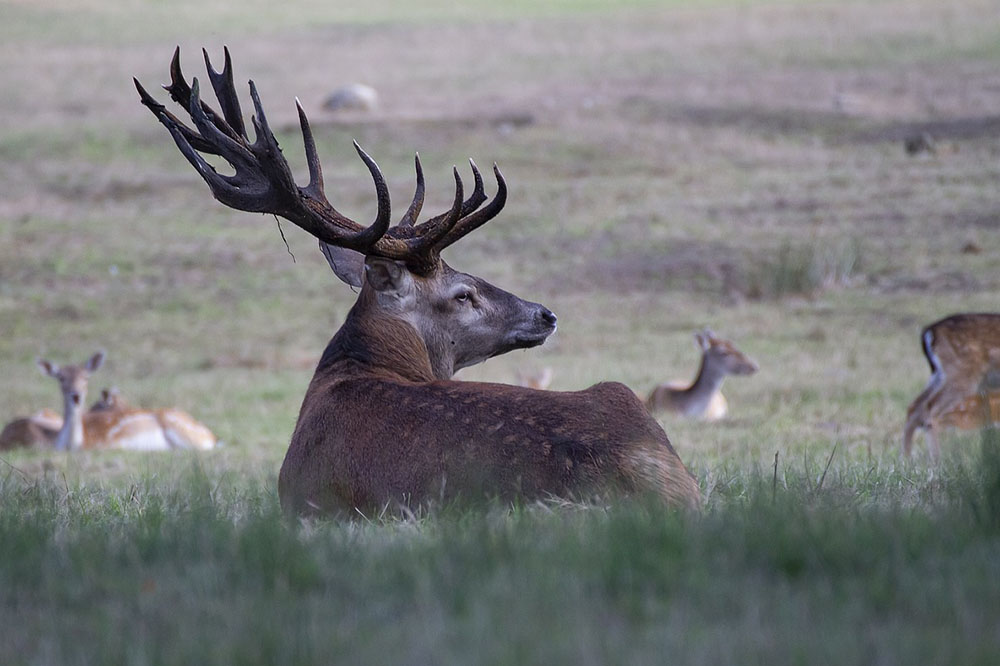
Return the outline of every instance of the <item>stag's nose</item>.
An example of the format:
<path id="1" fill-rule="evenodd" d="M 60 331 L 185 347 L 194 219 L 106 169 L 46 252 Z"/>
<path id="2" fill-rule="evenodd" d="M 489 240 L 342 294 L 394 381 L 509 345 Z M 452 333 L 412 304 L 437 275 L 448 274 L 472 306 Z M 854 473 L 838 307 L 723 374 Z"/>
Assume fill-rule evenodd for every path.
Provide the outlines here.
<path id="1" fill-rule="evenodd" d="M 555 327 L 557 322 L 557 316 L 552 312 L 546 308 L 542 307 L 539 313 L 540 318 L 550 326 Z"/>

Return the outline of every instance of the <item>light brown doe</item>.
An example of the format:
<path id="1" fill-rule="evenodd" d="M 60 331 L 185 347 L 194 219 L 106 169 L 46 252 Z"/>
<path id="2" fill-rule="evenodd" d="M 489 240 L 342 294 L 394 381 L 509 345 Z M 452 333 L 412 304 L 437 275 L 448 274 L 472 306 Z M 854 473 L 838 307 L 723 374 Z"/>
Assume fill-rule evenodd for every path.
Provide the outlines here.
<path id="1" fill-rule="evenodd" d="M 721 420 L 728 412 L 728 403 L 721 391 L 722 384 L 728 375 L 753 375 L 758 369 L 758 365 L 731 342 L 719 337 L 707 328 L 695 334 L 695 341 L 702 354 L 699 369 L 694 380 L 690 383 L 672 382 L 658 385 L 650 393 L 645 403 L 652 412 L 671 412 L 708 421 Z"/>

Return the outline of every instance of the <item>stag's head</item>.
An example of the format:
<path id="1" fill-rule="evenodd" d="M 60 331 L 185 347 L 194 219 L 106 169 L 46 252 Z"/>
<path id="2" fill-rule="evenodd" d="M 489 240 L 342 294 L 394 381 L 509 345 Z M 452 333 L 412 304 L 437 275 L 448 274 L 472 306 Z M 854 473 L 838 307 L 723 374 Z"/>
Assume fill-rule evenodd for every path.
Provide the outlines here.
<path id="1" fill-rule="evenodd" d="M 336 275 L 345 282 L 362 290 L 359 300 L 371 311 L 407 322 L 418 332 L 426 347 L 436 376 L 446 378 L 458 370 L 512 350 L 540 345 L 556 328 L 556 316 L 544 306 L 524 300 L 476 276 L 453 269 L 440 256 L 443 249 L 494 217 L 505 204 L 506 187 L 500 170 L 494 166 L 499 191 L 485 207 L 479 207 L 486 201 L 481 174 L 474 163 L 470 162 L 476 185 L 472 195 L 463 201 L 463 182 L 455 169 L 456 196 L 452 209 L 420 224 L 416 223 L 424 197 L 424 180 L 418 157 L 415 162 L 417 178 L 416 192 L 406 213 L 398 224 L 388 228 L 380 240 L 397 241 L 406 249 L 387 252 L 376 243 L 370 248 L 357 250 L 320 240 L 320 247 Z M 381 174 L 373 170 L 377 191 L 384 186 Z"/>
<path id="2" fill-rule="evenodd" d="M 388 187 L 376 162 L 355 143 L 355 148 L 373 177 L 378 207 L 375 221 L 366 227 L 339 213 L 326 198 L 321 167 L 311 129 L 301 105 L 297 104 L 310 178 L 308 185 L 299 188 L 268 124 L 253 81 L 248 82 L 256 115 L 251 119 L 256 139 L 250 143 L 235 90 L 228 50 L 222 72 L 216 72 L 205 53 L 208 76 L 221 105 L 221 115 L 201 101 L 197 78 L 189 85 L 181 72 L 178 48 L 171 65 L 171 83 L 164 88 L 189 113 L 196 128 L 186 126 L 135 82 L 142 101 L 171 132 L 178 147 L 207 183 L 217 200 L 235 209 L 281 215 L 317 238 L 330 266 L 342 280 L 362 290 L 358 300 L 369 316 L 388 317 L 406 322 L 415 329 L 426 346 L 435 375 L 443 379 L 459 369 L 515 349 L 539 345 L 555 330 L 556 316 L 538 303 L 527 302 L 477 277 L 451 269 L 441 258 L 442 250 L 497 216 L 506 202 L 507 188 L 500 170 L 493 165 L 498 190 L 491 200 L 485 195 L 482 177 L 475 164 L 471 163 L 475 186 L 470 196 L 465 199 L 462 180 L 456 167 L 454 203 L 449 210 L 418 224 L 424 200 L 424 178 L 419 159 L 415 159 L 416 189 L 409 207 L 397 224 L 390 226 L 392 216 Z M 235 175 L 221 175 L 207 162 L 201 153 L 220 155 L 235 169 Z"/>

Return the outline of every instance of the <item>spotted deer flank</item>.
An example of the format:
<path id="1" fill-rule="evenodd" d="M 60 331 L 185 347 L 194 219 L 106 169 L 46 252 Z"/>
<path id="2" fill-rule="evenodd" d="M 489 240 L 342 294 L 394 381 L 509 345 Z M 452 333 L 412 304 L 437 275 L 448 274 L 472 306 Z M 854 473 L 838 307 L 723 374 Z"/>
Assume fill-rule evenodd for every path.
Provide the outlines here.
<path id="1" fill-rule="evenodd" d="M 945 426 L 967 430 L 988 427 L 1000 423 L 1000 313 L 964 313 L 950 316 L 925 327 L 921 334 L 923 351 L 932 372 L 925 389 L 914 399 L 908 409 L 903 438 L 903 455 L 910 455 L 915 434 L 920 428 L 925 431 L 929 453 L 932 459 L 937 459 L 940 453 L 939 434 Z"/>

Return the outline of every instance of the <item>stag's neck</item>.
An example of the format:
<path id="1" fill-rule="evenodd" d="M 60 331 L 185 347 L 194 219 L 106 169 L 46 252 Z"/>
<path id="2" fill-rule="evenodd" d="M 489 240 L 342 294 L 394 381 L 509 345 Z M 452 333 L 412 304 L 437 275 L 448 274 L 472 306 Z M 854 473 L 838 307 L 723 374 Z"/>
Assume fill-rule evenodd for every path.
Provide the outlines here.
<path id="1" fill-rule="evenodd" d="M 709 361 L 707 356 L 703 355 L 697 376 L 692 384 L 686 389 L 679 391 L 675 399 L 676 404 L 685 412 L 700 413 L 707 407 L 713 398 L 720 390 L 726 375 L 724 371 Z"/>
<path id="2" fill-rule="evenodd" d="M 55 446 L 56 450 L 68 451 L 78 449 L 83 446 L 84 434 L 82 411 L 80 405 L 74 404 L 70 396 L 64 396 L 64 421 L 56 439 Z"/>
<path id="3" fill-rule="evenodd" d="M 435 368 L 425 343 L 415 328 L 405 320 L 378 312 L 367 299 L 359 298 L 342 326 L 327 346 L 316 372 L 317 377 L 334 375 L 344 372 L 347 366 L 367 372 L 390 373 L 408 381 L 423 382 L 451 378 L 452 369 L 439 362 Z"/>

